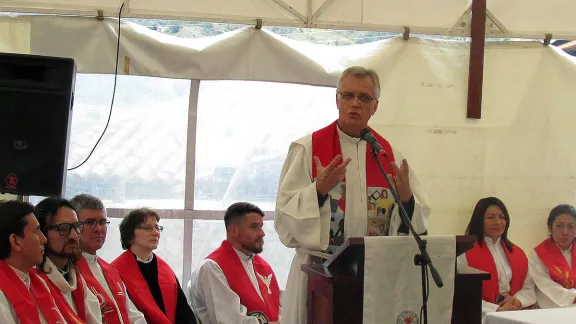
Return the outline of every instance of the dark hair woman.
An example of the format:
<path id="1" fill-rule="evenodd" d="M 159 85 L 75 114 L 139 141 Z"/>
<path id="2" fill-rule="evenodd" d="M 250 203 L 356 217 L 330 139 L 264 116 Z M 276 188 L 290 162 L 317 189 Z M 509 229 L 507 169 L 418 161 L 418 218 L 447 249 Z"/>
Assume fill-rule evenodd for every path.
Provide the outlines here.
<path id="1" fill-rule="evenodd" d="M 522 249 L 512 243 L 508 238 L 508 230 L 510 226 L 510 216 L 504 203 L 496 197 L 486 197 L 478 201 L 476 205 L 466 231 L 466 235 L 473 235 L 477 238 L 474 247 L 458 258 L 458 266 L 467 266 L 491 273 L 491 279 L 483 281 L 483 314 L 490 312 L 516 310 L 530 306 L 536 303 L 536 296 L 533 282 L 528 274 L 528 260 Z"/>
<path id="2" fill-rule="evenodd" d="M 559 205 L 552 209 L 548 217 L 547 222 L 549 237 L 539 244 L 529 256 L 530 274 L 538 288 L 537 295 L 539 305 L 543 308 L 555 308 L 573 306 L 576 302 L 576 249 L 574 242 L 576 235 L 576 209 L 572 206 L 567 204 Z"/>

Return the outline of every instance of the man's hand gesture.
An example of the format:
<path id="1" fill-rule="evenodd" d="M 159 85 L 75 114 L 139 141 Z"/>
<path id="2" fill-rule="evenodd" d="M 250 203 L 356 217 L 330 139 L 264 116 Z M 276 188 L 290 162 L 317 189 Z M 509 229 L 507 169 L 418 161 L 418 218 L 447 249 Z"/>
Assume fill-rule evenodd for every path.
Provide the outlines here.
<path id="1" fill-rule="evenodd" d="M 315 162 L 317 172 L 316 183 L 316 188 L 318 193 L 323 196 L 327 194 L 338 184 L 344 179 L 347 165 L 351 162 L 351 158 L 347 158 L 344 162 L 337 166 L 338 162 L 342 159 L 342 155 L 338 155 L 325 167 L 323 166 L 319 158 L 315 156 L 313 158 Z"/>
<path id="2" fill-rule="evenodd" d="M 395 163 L 391 163 L 392 172 L 396 174 L 395 178 L 391 173 L 387 175 L 391 183 L 395 188 L 402 202 L 406 203 L 409 202 L 413 194 L 410 186 L 409 175 L 409 167 L 407 162 L 404 158 L 402 162 L 400 169 Z"/>

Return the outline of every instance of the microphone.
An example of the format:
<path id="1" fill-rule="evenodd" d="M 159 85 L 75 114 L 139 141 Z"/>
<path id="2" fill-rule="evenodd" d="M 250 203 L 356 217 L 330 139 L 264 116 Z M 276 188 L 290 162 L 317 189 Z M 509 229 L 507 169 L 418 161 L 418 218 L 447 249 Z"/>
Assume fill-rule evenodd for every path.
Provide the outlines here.
<path id="1" fill-rule="evenodd" d="M 387 152 L 385 151 L 381 145 L 374 136 L 370 129 L 369 128 L 365 128 L 361 131 L 360 135 L 361 139 L 365 140 L 368 144 L 369 143 L 375 152 L 382 154 L 387 158 L 388 158 Z"/>

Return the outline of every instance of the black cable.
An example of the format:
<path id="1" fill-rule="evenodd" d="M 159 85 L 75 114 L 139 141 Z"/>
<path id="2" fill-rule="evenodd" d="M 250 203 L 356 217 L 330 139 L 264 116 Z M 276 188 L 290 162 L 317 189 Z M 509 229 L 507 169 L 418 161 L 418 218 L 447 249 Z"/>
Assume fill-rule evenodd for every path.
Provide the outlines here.
<path id="1" fill-rule="evenodd" d="M 71 171 L 76 169 L 80 167 L 87 162 L 87 161 L 91 156 L 100 142 L 106 132 L 110 122 L 113 109 L 114 102 L 116 89 L 118 72 L 119 56 L 119 48 L 121 33 L 121 19 L 122 11 L 124 6 L 124 2 L 120 8 L 118 16 L 118 32 L 116 52 L 116 59 L 114 79 L 113 90 L 110 108 L 109 115 L 104 129 L 98 140 L 84 161 L 78 165 L 72 168 L 67 169 L 67 171 Z"/>

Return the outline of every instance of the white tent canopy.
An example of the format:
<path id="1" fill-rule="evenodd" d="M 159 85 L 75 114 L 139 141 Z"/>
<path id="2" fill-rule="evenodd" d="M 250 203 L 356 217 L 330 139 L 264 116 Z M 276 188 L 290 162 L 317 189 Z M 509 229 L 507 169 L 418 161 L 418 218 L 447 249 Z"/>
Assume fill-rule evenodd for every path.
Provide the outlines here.
<path id="1" fill-rule="evenodd" d="M 108 134 L 85 165 L 73 173 L 88 183 L 100 173 L 119 187 L 142 174 L 154 181 L 180 178 L 173 173 L 185 173 L 185 210 L 163 211 L 163 218 L 174 218 L 174 229 L 181 225 L 176 220 L 186 218 L 178 235 L 170 235 L 173 244 L 165 243 L 170 264 L 187 278 L 191 269 L 193 232 L 195 236 L 194 258 L 200 260 L 221 237 L 197 231 L 191 220 L 221 218 L 224 212 L 195 210 L 195 162 L 212 153 L 201 142 L 227 143 L 230 148 L 251 141 L 242 136 L 226 136 L 232 124 L 256 130 L 256 145 L 245 153 L 261 160 L 285 155 L 289 141 L 304 135 L 304 127 L 313 128 L 311 122 L 336 115 L 332 89 L 326 97 L 319 92 L 309 96 L 285 95 L 286 88 L 276 88 L 271 91 L 243 93 L 237 85 L 226 88 L 214 80 L 272 81 L 334 87 L 340 72 L 349 65 L 358 64 L 376 69 L 381 77 L 382 93 L 378 111 L 370 124 L 405 154 L 431 200 L 432 212 L 429 227 L 431 235 L 462 233 L 478 198 L 493 195 L 505 201 L 512 216 L 511 239 L 525 249 L 530 249 L 546 237 L 545 219 L 551 207 L 561 203 L 573 203 L 576 193 L 576 153 L 573 149 L 576 138 L 576 114 L 572 108 L 576 99 L 576 61 L 558 49 L 535 42 L 488 42 L 486 46 L 482 119 L 472 120 L 465 118 L 470 43 L 462 41 L 430 40 L 413 37 L 404 42 L 401 37 L 359 45 L 334 47 L 295 41 L 251 27 L 213 37 L 188 39 L 163 34 L 129 22 L 122 22 L 118 72 L 133 80 L 152 76 L 188 80 L 190 96 L 183 99 L 185 109 L 178 114 L 153 120 L 149 113 L 172 106 L 169 95 L 140 108 L 138 115 L 122 107 L 122 99 L 116 102 Z M 34 16 L 0 16 L 0 52 L 14 52 L 75 58 L 80 74 L 113 74 L 118 30 L 116 19 L 98 20 L 86 17 Z M 394 25 L 420 27 L 421 31 L 450 30 L 468 8 L 468 2 L 440 0 L 431 5 L 422 1 L 417 10 L 385 0 L 377 0 L 385 10 L 375 10 L 375 0 L 353 1 L 335 0 L 328 3 L 314 21 L 340 28 L 357 26 L 392 31 Z M 260 17 L 267 23 L 307 25 L 275 2 L 238 0 L 230 1 L 186 1 L 182 0 L 146 1 L 131 0 L 125 16 L 217 20 L 248 22 Z M 567 23 L 576 6 L 576 2 L 549 1 L 546 8 L 537 2 L 524 0 L 515 15 L 511 5 L 495 0 L 489 3 L 490 14 L 512 33 L 568 35 L 576 36 L 576 26 Z M 105 15 L 115 16 L 121 2 L 110 0 L 102 3 L 88 0 L 70 5 L 67 0 L 35 2 L 2 0 L 0 10 L 70 13 L 94 15 L 96 9 L 105 9 Z M 71 134 L 72 147 L 79 146 L 73 166 L 84 158 L 106 122 L 91 115 L 86 101 L 79 100 L 88 87 L 85 83 L 78 92 L 74 118 L 92 132 Z M 184 119 L 188 117 L 184 148 L 179 156 L 170 151 L 178 142 L 167 144 L 142 140 L 151 128 L 138 126 L 151 121 L 159 134 L 170 133 L 176 121 Z M 118 92 L 128 102 L 140 97 L 150 100 L 149 89 L 135 86 L 132 93 Z M 311 11 L 302 0 L 292 7 L 310 18 L 321 4 L 313 1 Z M 102 91 L 99 112 L 108 113 L 108 92 Z M 287 273 L 291 258 L 279 258 L 276 268 Z M 196 127 L 201 124 L 218 125 L 220 131 L 207 133 Z M 117 208 L 108 214 L 120 218 L 127 212 Z M 212 114 L 213 120 L 201 119 L 202 112 L 228 112 Z M 246 188 L 239 179 L 237 188 Z M 278 248 L 276 256 L 287 252 Z M 127 133 L 133 141 L 124 141 Z"/>
<path id="2" fill-rule="evenodd" d="M 258 19 L 262 19 L 264 25 L 274 25 L 319 28 L 370 30 L 394 32 L 403 32 L 405 27 L 409 27 L 413 33 L 449 35 L 468 35 L 467 25 L 461 22 L 469 22 L 469 9 L 471 0 L 441 0 L 429 1 L 407 0 L 195 0 L 126 0 L 122 17 L 172 19 L 251 24 L 255 24 Z M 576 1 L 566 0 L 490 0 L 487 5 L 489 18 L 487 21 L 488 33 L 495 37 L 518 37 L 543 38 L 548 32 L 558 39 L 576 39 L 576 29 L 573 14 L 576 10 Z M 0 11 L 64 14 L 96 16 L 99 9 L 106 17 L 117 16 L 123 0 L 2 0 L 0 4 Z"/>
<path id="3" fill-rule="evenodd" d="M 188 39 L 162 34 L 132 23 L 122 23 L 119 74 L 202 80 L 244 80 L 334 86 L 341 71 L 349 65 L 357 64 L 374 68 L 381 75 L 382 93 L 380 108 L 370 123 L 403 151 L 420 177 L 433 203 L 434 220 L 430 225 L 431 233 L 461 233 L 473 205 L 481 196 L 494 195 L 501 197 L 518 217 L 512 230 L 515 241 L 529 249 L 545 232 L 543 217 L 555 204 L 573 201 L 574 194 L 574 156 L 573 147 L 575 115 L 570 107 L 575 100 L 576 61 L 560 50 L 537 42 L 489 42 L 486 46 L 484 80 L 483 115 L 481 120 L 465 119 L 465 110 L 469 54 L 469 42 L 429 40 L 414 37 L 404 42 L 401 37 L 359 45 L 335 47 L 295 41 L 251 27 L 213 37 Z M 105 19 L 34 16 L 0 19 L 11 26 L 7 37 L 0 37 L 0 50 L 17 51 L 41 55 L 74 57 L 81 73 L 113 73 L 117 30 L 117 19 Z M 293 124 L 287 123 L 284 130 L 269 120 L 262 120 L 259 124 L 267 138 L 288 134 Z M 270 97 L 270 106 L 281 115 L 288 115 L 300 104 L 287 105 Z M 326 111 L 311 104 L 308 114 L 332 114 L 332 104 Z M 229 106 L 246 109 L 236 95 L 231 95 Z M 217 109 L 222 102 L 216 99 L 208 109 Z M 226 128 L 227 122 L 222 115 L 221 127 Z M 287 149 L 287 143 L 273 146 Z M 205 97 L 218 97 L 217 93 Z"/>

